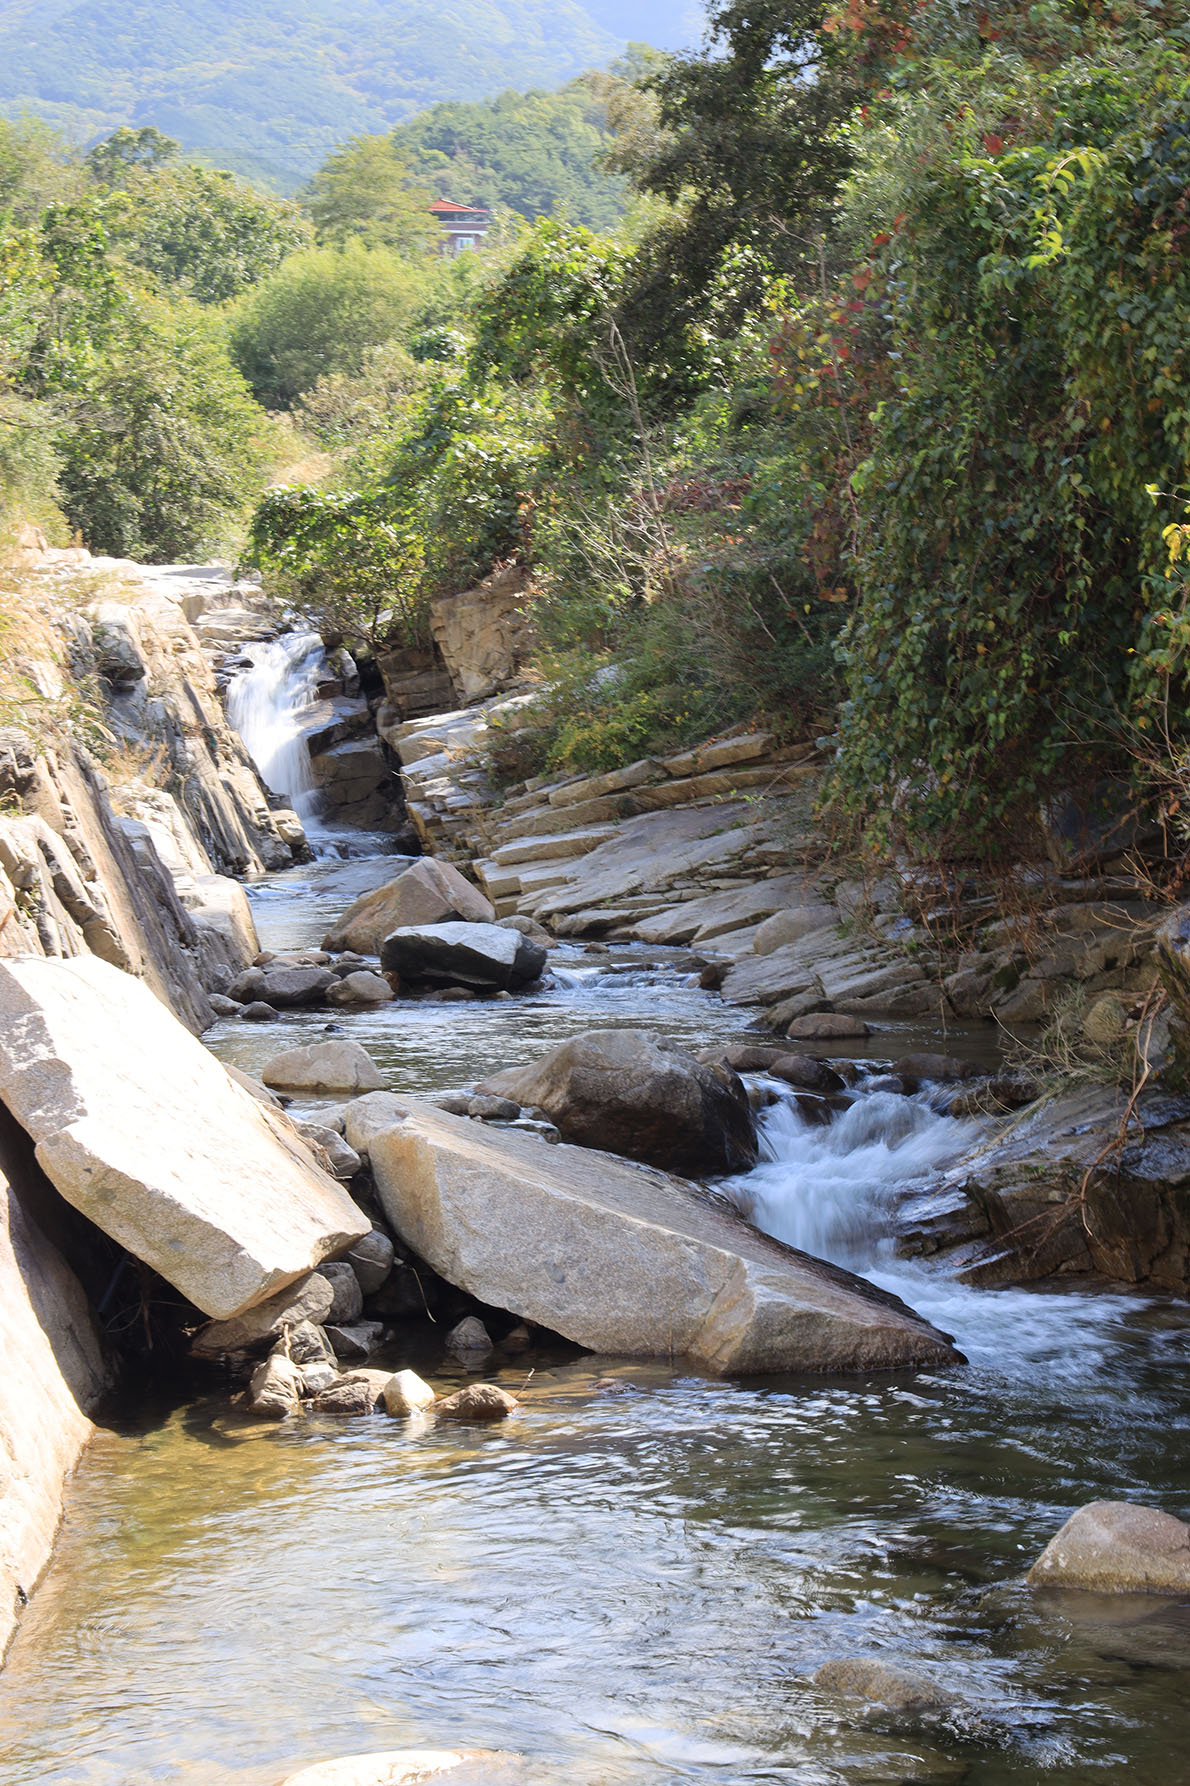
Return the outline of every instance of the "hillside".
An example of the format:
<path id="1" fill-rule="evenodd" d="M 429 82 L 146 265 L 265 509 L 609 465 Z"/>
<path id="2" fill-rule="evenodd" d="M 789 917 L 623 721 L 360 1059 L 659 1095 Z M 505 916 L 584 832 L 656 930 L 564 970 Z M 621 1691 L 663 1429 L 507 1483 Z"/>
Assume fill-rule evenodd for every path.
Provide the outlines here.
<path id="1" fill-rule="evenodd" d="M 33 112 L 86 141 L 122 123 L 153 123 L 194 152 L 281 190 L 294 190 L 347 135 L 384 130 L 438 101 L 483 99 L 508 87 L 554 84 L 620 53 L 629 37 L 678 48 L 699 36 L 702 9 L 683 0 L 652 0 L 630 11 L 620 0 L 457 0 L 446 10 L 413 0 L 288 0 L 282 12 L 257 0 L 163 0 L 0 0 L 0 113 Z"/>

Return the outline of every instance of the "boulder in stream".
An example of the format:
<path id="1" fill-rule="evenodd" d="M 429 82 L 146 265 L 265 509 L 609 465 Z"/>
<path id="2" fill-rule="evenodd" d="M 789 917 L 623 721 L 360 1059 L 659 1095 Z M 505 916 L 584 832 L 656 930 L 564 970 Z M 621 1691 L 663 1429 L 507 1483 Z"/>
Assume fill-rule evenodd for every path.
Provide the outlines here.
<path id="1" fill-rule="evenodd" d="M 547 951 L 521 932 L 490 923 L 447 922 L 398 928 L 385 937 L 380 950 L 383 970 L 412 985 L 460 986 L 479 989 L 511 990 L 539 978 L 547 963 Z"/>
<path id="2" fill-rule="evenodd" d="M 266 1086 L 286 1091 L 362 1093 L 381 1089 L 385 1082 L 372 1057 L 358 1044 L 348 1040 L 334 1040 L 328 1042 L 308 1044 L 283 1051 L 268 1061 L 262 1070 L 261 1077 Z"/>
<path id="3" fill-rule="evenodd" d="M 36 1159 L 63 1197 L 126 1249 L 162 1275 L 205 1313 L 224 1320 L 258 1305 L 370 1230 L 368 1222 L 340 1185 L 317 1168 L 305 1143 L 283 1114 L 255 1100 L 140 981 L 94 956 L 66 960 L 29 957 L 0 961 L 0 1098 L 36 1144 Z"/>
<path id="4" fill-rule="evenodd" d="M 324 947 L 334 952 L 346 950 L 374 956 L 379 953 L 383 939 L 396 928 L 457 921 L 489 925 L 496 917 L 491 903 L 453 865 L 425 856 L 387 883 L 358 897 L 324 940 Z"/>
<path id="5" fill-rule="evenodd" d="M 1053 1586 L 1107 1593 L 1165 1594 L 1183 1596 L 1190 1594 L 1190 1526 L 1162 1510 L 1123 1502 L 1095 1501 L 1077 1510 L 1053 1538 L 1026 1576 L 1030 1586 Z"/>
<path id="6" fill-rule="evenodd" d="M 635 1164 L 572 1146 L 543 1147 L 536 1138 L 451 1116 L 429 1105 L 376 1092 L 353 1103 L 347 1113 L 347 1139 L 369 1157 L 384 1215 L 401 1240 L 445 1278 L 489 1306 L 502 1308 L 597 1352 L 642 1357 L 691 1357 L 717 1373 L 855 1371 L 958 1361 L 950 1341 L 895 1297 L 842 1269 L 812 1258 L 760 1233 L 703 1188 Z"/>
<path id="7" fill-rule="evenodd" d="M 917 1713 L 943 1710 L 954 1704 L 954 1696 L 926 1677 L 879 1657 L 852 1657 L 830 1661 L 821 1666 L 813 1676 L 814 1684 L 828 1691 L 850 1697 L 857 1697 L 903 1712 Z"/>
<path id="8" fill-rule="evenodd" d="M 408 1417 L 432 1406 L 436 1399 L 434 1390 L 410 1369 L 402 1369 L 390 1378 L 383 1391 L 383 1399 L 387 1412 L 394 1417 Z"/>
<path id="9" fill-rule="evenodd" d="M 566 1141 L 619 1154 L 668 1170 L 702 1178 L 748 1170 L 758 1158 L 755 1122 L 745 1090 L 735 1072 L 726 1066 L 705 1064 L 674 1043 L 636 1030 L 593 1030 L 567 1040 L 529 1066 L 492 1075 L 479 1090 L 543 1110 Z"/>

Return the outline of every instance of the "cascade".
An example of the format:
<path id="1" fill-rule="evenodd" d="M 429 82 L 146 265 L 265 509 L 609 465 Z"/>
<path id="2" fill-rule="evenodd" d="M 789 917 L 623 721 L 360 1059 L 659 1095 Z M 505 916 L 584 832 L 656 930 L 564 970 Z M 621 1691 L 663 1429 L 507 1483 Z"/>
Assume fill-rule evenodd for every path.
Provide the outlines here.
<path id="1" fill-rule="evenodd" d="M 229 684 L 226 701 L 228 720 L 244 742 L 268 791 L 287 798 L 308 828 L 315 815 L 317 792 L 303 725 L 316 701 L 318 681 L 327 673 L 323 644 L 318 632 L 292 632 L 263 644 L 250 644 L 244 648 L 252 667 L 236 675 Z"/>

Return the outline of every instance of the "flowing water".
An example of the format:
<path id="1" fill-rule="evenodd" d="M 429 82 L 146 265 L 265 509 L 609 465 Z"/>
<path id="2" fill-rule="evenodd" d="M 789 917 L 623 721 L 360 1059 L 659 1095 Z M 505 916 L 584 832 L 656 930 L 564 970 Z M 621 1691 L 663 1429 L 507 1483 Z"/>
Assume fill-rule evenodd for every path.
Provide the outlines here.
<path id="1" fill-rule="evenodd" d="M 887 1234 L 898 1190 L 979 1137 L 927 1104 L 863 1088 L 832 1127 L 809 1127 L 788 1102 L 765 1112 L 763 1162 L 729 1189 L 771 1233 L 866 1272 L 956 1335 L 969 1363 L 949 1369 L 848 1379 L 711 1380 L 683 1368 L 544 1354 L 490 1373 L 523 1397 L 517 1417 L 493 1431 L 386 1419 L 251 1424 L 218 1398 L 146 1410 L 99 1433 L 72 1487 L 60 1549 L 0 1676 L 0 1780 L 7 1786 L 272 1786 L 297 1766 L 337 1754 L 407 1746 L 481 1745 L 522 1753 L 532 1786 L 897 1786 L 1177 1785 L 1190 1777 L 1190 1609 L 1166 1602 L 1027 1592 L 1022 1573 L 1070 1510 L 1095 1497 L 1136 1499 L 1190 1514 L 1184 1309 L 1169 1302 L 1093 1292 L 973 1292 L 930 1266 L 893 1259 Z M 698 1042 L 740 1034 L 741 1016 L 689 983 L 662 953 L 555 954 L 557 986 L 539 997 L 457 1005 L 406 1003 L 335 1019 L 373 1050 L 395 1090 L 468 1084 L 580 1028 L 626 1022 Z M 266 946 L 309 946 L 356 893 L 400 867 L 390 858 L 321 862 L 264 879 L 252 892 Z M 954 1711 L 922 1724 L 830 1697 L 808 1679 L 824 1660 L 874 1654 L 927 1673 L 959 1696 Z M 210 1039 L 219 1055 L 246 1065 L 325 1026 L 325 1012 L 262 1027 L 227 1022 Z M 416 1361 L 438 1388 L 456 1379 L 434 1358 Z"/>

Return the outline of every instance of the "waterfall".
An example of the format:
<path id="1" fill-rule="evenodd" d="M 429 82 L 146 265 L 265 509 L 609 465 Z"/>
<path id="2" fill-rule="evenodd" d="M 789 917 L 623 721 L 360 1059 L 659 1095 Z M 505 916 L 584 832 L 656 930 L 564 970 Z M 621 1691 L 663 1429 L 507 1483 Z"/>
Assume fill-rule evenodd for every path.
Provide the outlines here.
<path id="1" fill-rule="evenodd" d="M 228 688 L 226 707 L 229 722 L 241 737 L 268 791 L 286 798 L 307 825 L 313 817 L 317 791 L 302 723 L 316 702 L 317 683 L 327 673 L 322 639 L 315 631 L 289 633 L 269 642 L 244 647 L 253 667 L 234 676 Z"/>

